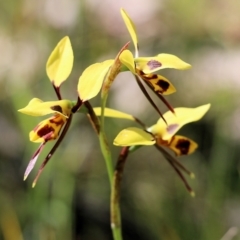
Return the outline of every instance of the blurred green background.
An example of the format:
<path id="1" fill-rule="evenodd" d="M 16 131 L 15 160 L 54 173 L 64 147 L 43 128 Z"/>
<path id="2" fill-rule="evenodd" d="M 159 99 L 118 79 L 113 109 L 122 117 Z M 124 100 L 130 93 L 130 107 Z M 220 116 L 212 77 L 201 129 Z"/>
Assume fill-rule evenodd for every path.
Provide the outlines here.
<path id="1" fill-rule="evenodd" d="M 37 186 L 32 190 L 31 185 L 38 168 L 53 144 L 48 144 L 41 155 L 35 168 L 24 183 L 23 175 L 28 162 L 38 145 L 28 141 L 28 132 L 42 119 L 22 115 L 16 110 L 25 106 L 31 98 L 37 97 L 46 101 L 57 99 L 46 75 L 45 66 L 48 56 L 60 39 L 66 35 L 70 36 L 75 56 L 74 68 L 69 79 L 62 87 L 63 97 L 75 100 L 77 96 L 76 86 L 81 72 L 90 64 L 114 57 L 119 50 L 130 38 L 119 13 L 122 6 L 130 15 L 136 26 L 139 38 L 141 56 L 150 56 L 159 53 L 171 53 L 192 64 L 193 68 L 187 71 L 165 70 L 161 72 L 176 86 L 177 92 L 166 99 L 175 107 L 194 107 L 211 102 L 212 106 L 209 112 L 201 121 L 187 125 L 179 132 L 199 142 L 199 148 L 193 155 L 181 158 L 182 163 L 196 175 L 196 179 L 188 181 L 197 194 L 195 198 L 190 197 L 175 172 L 154 147 L 143 147 L 129 156 L 123 177 L 121 203 L 124 239 L 153 240 L 157 239 L 166 240 L 235 240 L 240 239 L 240 182 L 239 178 L 240 132 L 240 110 L 239 106 L 240 76 L 240 2 L 219 0 L 177 0 L 130 0 L 119 1 L 75 0 L 44 0 L 40 1 L 22 0 L 0 1 L 0 164 L 0 240 L 58 240 L 75 239 L 87 240 L 112 239 L 109 223 L 109 186 L 105 163 L 100 151 L 98 140 L 86 116 L 76 113 L 71 129 L 39 179 Z M 136 115 L 149 126 L 157 121 L 158 115 L 143 96 L 131 74 L 123 73 L 114 82 L 107 106 Z M 136 125 L 126 120 L 106 119 L 108 137 L 111 142 L 121 129 Z M 112 146 L 114 160 L 118 156 L 120 148 Z M 99 106 L 99 97 L 91 100 L 92 106 Z M 153 96 L 161 110 L 165 110 L 163 104 Z"/>

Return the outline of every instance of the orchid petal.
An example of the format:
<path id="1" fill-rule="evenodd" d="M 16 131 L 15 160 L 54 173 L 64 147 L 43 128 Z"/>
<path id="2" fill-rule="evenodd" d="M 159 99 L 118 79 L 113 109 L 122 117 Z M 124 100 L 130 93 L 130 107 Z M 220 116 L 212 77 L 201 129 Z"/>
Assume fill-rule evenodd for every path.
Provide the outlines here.
<path id="1" fill-rule="evenodd" d="M 125 10 L 121 8 L 121 14 L 127 28 L 129 32 L 133 42 L 135 49 L 136 55 L 138 55 L 138 41 L 137 37 L 136 30 L 135 26 L 131 19 L 128 15 Z"/>
<path id="2" fill-rule="evenodd" d="M 78 93 L 80 98 L 83 102 L 88 100 L 94 97 L 98 94 L 101 89 L 105 76 L 107 73 L 112 64 L 113 64 L 114 60 L 108 60 L 101 63 L 96 63 L 91 65 L 87 68 L 86 68 L 82 74 L 79 79 L 78 86 Z"/>
<path id="3" fill-rule="evenodd" d="M 124 50 L 121 54 L 119 58 L 119 59 L 123 65 L 124 65 L 134 74 L 136 73 L 135 68 L 134 58 L 132 54 L 129 50 Z"/>
<path id="4" fill-rule="evenodd" d="M 174 135 L 169 141 L 163 141 L 160 139 L 157 140 L 157 144 L 159 145 L 163 145 L 169 148 L 178 156 L 184 155 L 188 155 L 194 152 L 198 146 L 198 144 L 192 140 L 186 137 L 178 135 Z"/>
<path id="5" fill-rule="evenodd" d="M 150 84 L 148 84 L 153 90 L 159 94 L 168 95 L 173 93 L 177 91 L 170 81 L 166 78 L 160 75 L 154 74 L 145 74 L 142 72 L 139 73 L 142 79 L 148 83 Z"/>
<path id="6" fill-rule="evenodd" d="M 62 128 L 66 121 L 66 118 L 59 114 L 57 114 L 52 117 L 44 120 L 37 125 L 29 134 L 30 141 L 35 142 L 44 142 L 57 139 Z"/>
<path id="7" fill-rule="evenodd" d="M 156 141 L 155 140 L 153 136 L 149 133 L 141 129 L 135 127 L 131 127 L 121 131 L 114 140 L 114 145 L 119 146 L 126 146 L 145 145 L 154 145 Z"/>
<path id="8" fill-rule="evenodd" d="M 191 68 L 191 65 L 181 60 L 181 59 L 174 55 L 168 54 L 163 54 L 160 54 L 154 57 L 143 57 L 135 58 L 136 68 L 142 71 L 146 74 L 158 71 L 159 70 L 167 68 L 172 68 L 180 70 L 185 70 Z"/>
<path id="9" fill-rule="evenodd" d="M 134 121 L 135 119 L 132 115 L 116 110 L 109 108 L 105 108 L 104 112 L 104 116 L 107 117 L 118 118 L 132 120 Z M 100 116 L 101 114 L 101 107 L 97 107 L 93 109 L 95 110 L 94 111 L 97 116 Z"/>
<path id="10" fill-rule="evenodd" d="M 73 65 L 73 58 L 74 60 L 73 52 L 70 40 L 68 36 L 66 36 L 59 42 L 52 52 L 49 58 L 48 59 L 46 67 L 47 74 L 50 80 L 54 85 L 56 87 L 58 87 L 67 79 L 71 72 Z"/>
<path id="11" fill-rule="evenodd" d="M 46 142 L 41 143 L 40 145 L 32 157 L 25 171 L 24 176 L 24 180 L 26 180 L 26 179 L 34 167 L 37 160 L 40 154 L 43 149 Z"/>
<path id="12" fill-rule="evenodd" d="M 209 109 L 210 108 L 210 104 L 205 104 L 207 105 L 203 105 L 196 108 L 174 108 L 175 114 L 169 111 L 164 114 L 163 115 L 166 120 L 168 124 L 167 127 L 164 121 L 160 118 L 157 123 L 148 129 L 153 135 L 157 135 L 158 136 L 162 139 L 164 140 L 168 140 L 183 126 L 188 123 L 197 121 L 203 117 Z"/>
<path id="13" fill-rule="evenodd" d="M 71 108 L 73 107 L 73 103 L 71 101 L 67 100 L 62 100 L 54 101 L 44 102 L 40 99 L 36 98 L 33 98 L 28 104 L 27 106 L 23 108 L 18 110 L 18 111 L 27 115 L 36 116 L 43 116 L 49 114 L 53 114 L 57 113 L 67 118 L 71 112 Z"/>

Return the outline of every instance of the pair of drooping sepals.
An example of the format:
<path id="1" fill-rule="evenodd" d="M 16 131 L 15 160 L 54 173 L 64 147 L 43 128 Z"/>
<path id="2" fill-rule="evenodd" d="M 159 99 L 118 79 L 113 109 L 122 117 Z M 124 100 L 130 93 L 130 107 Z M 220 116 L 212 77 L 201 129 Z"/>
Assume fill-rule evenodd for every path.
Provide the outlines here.
<path id="1" fill-rule="evenodd" d="M 119 59 L 122 64 L 121 71 L 131 71 L 136 79 L 138 84 L 150 102 L 160 114 L 161 116 L 157 123 L 151 127 L 133 128 L 123 129 L 114 140 L 114 145 L 121 146 L 154 145 L 168 147 L 175 152 L 176 155 L 190 154 L 196 149 L 197 145 L 194 141 L 182 136 L 176 136 L 175 134 L 184 124 L 198 120 L 206 113 L 210 106 L 209 104 L 201 106 L 197 108 L 177 108 L 173 109 L 165 100 L 162 95 L 170 94 L 176 91 L 171 82 L 164 77 L 154 73 L 157 71 L 166 68 L 173 68 L 181 70 L 190 68 L 191 66 L 172 54 L 162 54 L 152 57 L 138 57 L 138 44 L 136 32 L 133 23 L 125 11 L 121 8 L 121 13 L 125 23 L 132 38 L 135 48 L 135 58 L 129 50 L 125 50 L 119 55 Z M 70 41 L 68 37 L 64 37 L 57 45 L 51 54 L 47 62 L 46 68 L 47 74 L 54 88 L 58 98 L 57 101 L 44 102 L 36 98 L 32 99 L 26 107 L 19 110 L 22 113 L 34 116 L 42 116 L 52 114 L 52 116 L 41 122 L 29 133 L 30 141 L 42 143 L 32 157 L 24 175 L 25 180 L 36 163 L 38 157 L 44 146 L 49 141 L 58 139 L 53 148 L 47 156 L 40 169 L 33 183 L 34 186 L 42 170 L 53 154 L 69 128 L 73 114 L 79 110 L 83 103 L 96 96 L 100 91 L 106 75 L 113 65 L 115 60 L 109 60 L 91 65 L 80 76 L 77 88 L 78 92 L 78 101 L 63 100 L 60 91 L 60 87 L 64 81 L 68 78 L 71 72 L 73 64 L 73 53 Z M 143 80 L 164 102 L 171 110 L 163 115 L 162 115 L 143 87 L 141 80 Z M 123 118 L 135 121 L 138 120 L 130 115 L 111 109 L 105 108 L 104 115 L 108 117 Z M 100 108 L 94 108 L 96 115 L 100 115 Z"/>

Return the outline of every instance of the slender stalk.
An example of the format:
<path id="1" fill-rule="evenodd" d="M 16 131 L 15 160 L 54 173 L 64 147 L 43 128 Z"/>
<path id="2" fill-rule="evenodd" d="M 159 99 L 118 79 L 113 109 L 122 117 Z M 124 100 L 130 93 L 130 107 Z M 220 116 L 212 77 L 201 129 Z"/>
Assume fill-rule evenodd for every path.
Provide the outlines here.
<path id="1" fill-rule="evenodd" d="M 53 83 L 53 87 L 58 99 L 61 100 L 62 99 L 60 91 L 60 87 L 56 87 Z"/>
<path id="2" fill-rule="evenodd" d="M 103 155 L 106 163 L 111 189 L 111 201 L 110 205 L 111 217 L 111 226 L 114 239 L 115 240 L 122 240 L 121 227 L 121 222 L 120 211 L 118 202 L 114 201 L 115 204 L 113 204 L 112 196 L 114 187 L 114 178 L 112 162 L 111 153 L 107 142 L 104 133 L 100 131 L 100 123 L 99 119 L 96 115 L 91 105 L 87 100 L 85 103 L 84 101 L 84 105 L 88 110 L 89 117 L 93 126 L 96 131 L 98 135 L 102 152 Z M 114 218 L 112 217 L 114 214 Z"/>
<path id="3" fill-rule="evenodd" d="M 112 228 L 116 228 L 117 234 L 121 229 L 121 218 L 119 210 L 120 208 L 120 203 L 119 205 L 120 199 L 120 189 L 122 177 L 123 172 L 125 163 L 128 155 L 129 149 L 129 147 L 123 147 L 121 151 L 118 159 L 116 165 L 114 173 L 112 189 L 111 190 L 111 218 Z"/>
<path id="4" fill-rule="evenodd" d="M 104 116 L 104 112 L 106 105 L 109 90 L 114 80 L 121 70 L 122 64 L 119 59 L 120 54 L 128 47 L 129 43 L 128 41 L 128 43 L 124 45 L 117 55 L 112 66 L 110 68 L 106 75 L 105 80 L 102 87 L 101 96 L 101 109 L 100 128 L 99 137 L 102 154 L 103 154 L 106 164 L 109 177 L 110 187 L 111 185 L 111 190 L 112 192 L 114 188 L 113 185 L 113 168 L 111 152 L 108 143 L 107 138 L 105 132 Z M 111 214 L 116 216 L 115 218 L 111 219 L 111 226 L 113 234 L 114 240 L 122 240 L 121 223 L 121 218 L 119 204 L 120 203 L 116 203 L 114 208 L 110 208 Z M 111 200 L 111 204 L 110 204 L 112 207 L 112 197 Z"/>
<path id="5" fill-rule="evenodd" d="M 110 186 L 112 186 L 113 172 L 113 168 L 111 154 L 106 138 L 104 134 L 101 130 L 101 124 L 98 117 L 96 115 L 91 105 L 87 100 L 85 103 L 84 101 L 84 106 L 87 108 L 90 119 L 92 124 L 98 135 L 100 143 L 102 153 L 104 157 L 106 164 L 109 178 L 110 184 Z"/>

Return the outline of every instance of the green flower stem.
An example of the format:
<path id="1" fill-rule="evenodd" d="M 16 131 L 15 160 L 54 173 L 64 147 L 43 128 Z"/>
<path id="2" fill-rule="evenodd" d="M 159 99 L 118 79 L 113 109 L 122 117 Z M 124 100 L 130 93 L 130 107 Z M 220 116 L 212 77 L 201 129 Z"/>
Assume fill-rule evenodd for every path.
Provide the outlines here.
<path id="1" fill-rule="evenodd" d="M 105 127 L 104 122 L 104 111 L 105 109 L 108 96 L 109 90 L 114 80 L 120 72 L 121 70 L 122 64 L 120 61 L 119 57 L 123 51 L 127 49 L 129 44 L 129 42 L 122 47 L 122 48 L 117 55 L 112 66 L 110 68 L 106 75 L 105 80 L 103 83 L 101 94 L 101 127 L 100 132 L 105 132 L 104 127 Z"/>
<path id="2" fill-rule="evenodd" d="M 112 228 L 116 228 L 118 232 L 121 228 L 121 224 L 120 207 L 120 203 L 119 205 L 120 199 L 120 188 L 124 166 L 125 163 L 128 155 L 129 149 L 129 147 L 123 147 L 118 158 L 114 173 L 113 183 L 111 191 L 111 218 Z M 114 222 L 114 226 L 113 224 Z"/>
<path id="3" fill-rule="evenodd" d="M 111 189 L 112 192 L 113 181 L 114 177 L 113 176 L 113 171 L 112 158 L 108 143 L 107 142 L 104 132 L 100 131 L 100 124 L 99 119 L 96 115 L 91 105 L 87 100 L 85 103 L 84 101 L 84 105 L 88 110 L 89 118 L 94 128 L 98 134 L 100 144 L 102 153 L 106 163 L 109 178 Z M 121 224 L 121 220 L 120 213 L 119 205 L 117 204 L 115 208 L 110 207 L 111 215 L 111 226 L 114 239 L 115 240 L 122 240 Z M 112 221 L 112 215 L 114 215 L 114 221 Z M 112 207 L 112 197 L 111 200 L 111 204 L 110 204 Z"/>
<path id="4" fill-rule="evenodd" d="M 87 100 L 85 103 L 84 101 L 84 105 L 87 109 L 88 110 L 89 118 L 94 128 L 98 134 L 101 148 L 107 167 L 108 174 L 109 176 L 110 186 L 113 186 L 113 170 L 111 154 L 106 138 L 103 132 L 100 131 L 100 123 L 99 119 L 96 115 L 91 105 Z M 112 206 L 111 209 L 111 226 L 113 234 L 114 240 L 122 240 L 121 227 L 122 226 L 118 224 L 122 222 L 121 221 L 119 206 L 117 204 L 117 207 L 114 207 L 114 216 L 116 217 L 116 221 L 115 220 L 113 225 L 112 217 L 113 213 L 112 212 Z M 117 222 L 117 225 L 114 223 Z"/>
<path id="5" fill-rule="evenodd" d="M 111 152 L 109 146 L 105 132 L 104 117 L 104 112 L 106 105 L 109 90 L 114 80 L 117 76 L 121 70 L 122 64 L 119 59 L 120 54 L 126 49 L 128 48 L 129 42 L 128 43 L 124 45 L 117 55 L 113 64 L 110 68 L 105 78 L 105 80 L 102 87 L 101 96 L 101 109 L 100 128 L 99 137 L 101 149 L 103 155 L 105 159 L 106 164 L 111 188 L 111 192 L 112 192 L 114 188 L 113 183 L 113 168 Z M 114 240 L 122 240 L 121 223 L 121 217 L 120 212 L 119 203 L 115 204 L 112 203 L 112 197 L 111 200 L 110 206 L 114 205 L 115 207 L 114 208 L 110 207 L 111 215 L 111 226 L 113 234 Z M 112 218 L 113 214 L 116 217 Z"/>
<path id="6" fill-rule="evenodd" d="M 110 184 L 110 186 L 112 186 L 113 172 L 113 168 L 111 154 L 107 141 L 105 134 L 101 131 L 99 118 L 96 115 L 91 105 L 87 100 L 85 103 L 84 101 L 84 106 L 87 108 L 89 116 L 89 118 L 92 124 L 98 135 L 100 143 L 101 150 L 105 160 L 107 168 Z"/>

